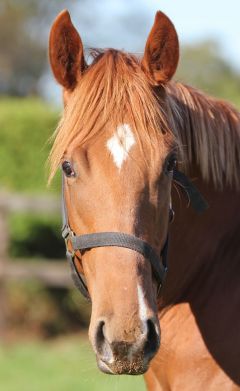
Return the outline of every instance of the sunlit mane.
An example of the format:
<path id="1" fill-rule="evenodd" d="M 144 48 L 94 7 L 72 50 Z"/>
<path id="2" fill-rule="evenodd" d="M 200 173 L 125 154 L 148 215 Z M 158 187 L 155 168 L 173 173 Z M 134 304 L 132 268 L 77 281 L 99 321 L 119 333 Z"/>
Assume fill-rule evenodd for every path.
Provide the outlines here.
<path id="1" fill-rule="evenodd" d="M 94 62 L 85 72 L 78 84 L 75 90 L 68 106 L 65 108 L 63 117 L 54 135 L 55 139 L 50 156 L 50 181 L 55 173 L 67 148 L 73 144 L 77 146 L 81 145 L 88 140 L 104 131 L 106 127 L 116 128 L 119 124 L 129 122 L 135 133 L 141 143 L 153 143 L 159 135 L 165 133 L 165 141 L 170 129 L 169 120 L 170 114 L 163 113 L 167 106 L 153 92 L 140 65 L 139 61 L 135 56 L 111 49 L 103 52 L 96 52 Z"/>
<path id="2" fill-rule="evenodd" d="M 235 109 L 229 103 L 209 97 L 198 91 L 188 86 L 185 86 L 179 83 L 173 83 L 168 86 L 167 90 L 169 94 L 173 99 L 173 109 L 172 113 L 175 118 L 175 125 L 177 129 L 177 137 L 182 148 L 182 162 L 185 170 L 189 170 L 191 164 L 195 163 L 199 166 L 203 179 L 211 181 L 218 187 L 222 187 L 227 184 L 236 187 L 240 187 L 240 113 Z"/>

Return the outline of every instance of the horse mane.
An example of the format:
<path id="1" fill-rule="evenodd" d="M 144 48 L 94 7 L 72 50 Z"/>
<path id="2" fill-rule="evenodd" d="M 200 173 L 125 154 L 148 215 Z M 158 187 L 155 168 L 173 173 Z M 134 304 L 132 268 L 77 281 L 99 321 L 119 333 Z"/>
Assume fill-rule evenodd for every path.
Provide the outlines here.
<path id="1" fill-rule="evenodd" d="M 92 50 L 93 62 L 84 72 L 76 87 L 68 104 L 65 108 L 63 116 L 53 136 L 54 140 L 53 146 L 49 156 L 50 166 L 50 182 L 61 162 L 68 147 L 81 145 L 100 134 L 108 127 L 115 128 L 121 123 L 130 122 L 141 145 L 147 144 L 154 146 L 161 136 L 165 143 L 172 142 L 173 134 L 179 147 L 180 163 L 185 171 L 190 171 L 191 164 L 197 164 L 204 180 L 213 182 L 216 187 L 221 188 L 226 184 L 233 186 L 240 187 L 240 113 L 228 103 L 208 96 L 191 87 L 178 83 L 168 83 L 166 87 L 152 88 L 149 83 L 141 67 L 139 59 L 134 55 L 113 49 L 101 50 Z"/>
<path id="2" fill-rule="evenodd" d="M 170 142 L 169 134 L 172 127 L 169 123 L 168 116 L 165 112 L 166 106 L 160 96 L 156 94 L 150 86 L 144 73 L 141 67 L 139 59 L 135 55 L 112 49 L 102 51 L 94 49 L 92 53 L 94 59 L 92 64 L 85 71 L 79 81 L 77 86 L 73 92 L 69 103 L 65 108 L 62 118 L 53 136 L 54 140 L 53 146 L 49 156 L 50 164 L 50 173 L 49 182 L 52 179 L 68 147 L 76 146 L 80 146 L 94 137 L 98 136 L 107 127 L 115 128 L 122 123 L 130 122 L 141 145 L 148 143 L 153 145 L 158 137 L 164 134 L 164 142 Z M 158 132 L 160 128 L 162 132 Z"/>
<path id="3" fill-rule="evenodd" d="M 191 164 L 197 164 L 204 180 L 208 181 L 212 181 L 217 188 L 221 188 L 225 185 L 240 188 L 240 113 L 230 104 L 224 101 L 212 98 L 191 87 L 178 83 L 170 83 L 167 88 L 168 93 L 173 101 L 171 105 L 177 134 L 178 141 L 182 154 L 182 160 L 183 170 L 190 171 Z"/>

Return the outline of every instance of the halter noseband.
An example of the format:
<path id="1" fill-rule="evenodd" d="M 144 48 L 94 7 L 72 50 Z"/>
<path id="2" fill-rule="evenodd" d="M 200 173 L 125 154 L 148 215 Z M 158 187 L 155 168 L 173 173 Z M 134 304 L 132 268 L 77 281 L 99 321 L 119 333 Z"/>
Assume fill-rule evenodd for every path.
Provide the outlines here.
<path id="1" fill-rule="evenodd" d="M 90 296 L 88 290 L 85 280 L 84 275 L 77 270 L 75 263 L 76 251 L 84 252 L 93 248 L 102 247 L 121 247 L 130 249 L 139 253 L 151 263 L 153 273 L 158 285 L 158 290 L 160 290 L 166 275 L 167 271 L 168 234 L 159 256 L 157 253 L 147 242 L 133 235 L 120 232 L 101 232 L 76 236 L 74 232 L 70 229 L 64 191 L 64 173 L 62 176 L 62 218 L 63 222 L 62 231 L 62 236 L 66 244 L 66 255 L 71 267 L 73 281 L 77 287 L 86 299 L 90 300 Z M 173 179 L 177 182 L 181 184 L 188 195 L 192 206 L 197 212 L 203 212 L 208 206 L 206 202 L 200 193 L 184 174 L 176 170 L 174 172 Z M 174 213 L 170 205 L 169 221 L 172 221 Z M 69 242 L 71 246 L 71 252 L 69 249 Z"/>

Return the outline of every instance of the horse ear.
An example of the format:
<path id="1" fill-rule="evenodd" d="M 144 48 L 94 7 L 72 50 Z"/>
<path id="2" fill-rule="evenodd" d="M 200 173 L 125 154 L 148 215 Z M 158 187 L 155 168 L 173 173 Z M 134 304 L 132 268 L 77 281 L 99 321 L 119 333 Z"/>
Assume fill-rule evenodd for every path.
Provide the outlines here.
<path id="1" fill-rule="evenodd" d="M 80 37 L 77 31 L 73 25 L 68 11 L 64 10 L 58 15 L 53 24 L 50 32 L 49 43 L 49 57 L 52 70 L 57 81 L 68 90 L 73 90 L 75 87 L 86 65 L 85 63 L 83 51 L 83 45 Z"/>
<path id="2" fill-rule="evenodd" d="M 142 66 L 144 71 L 150 79 L 153 84 L 162 84 L 168 82 L 172 77 L 176 71 L 179 59 L 179 46 L 178 37 L 174 26 L 168 17 L 162 12 L 158 11 L 155 17 L 155 21 L 146 43 L 144 55 L 142 62 Z"/>

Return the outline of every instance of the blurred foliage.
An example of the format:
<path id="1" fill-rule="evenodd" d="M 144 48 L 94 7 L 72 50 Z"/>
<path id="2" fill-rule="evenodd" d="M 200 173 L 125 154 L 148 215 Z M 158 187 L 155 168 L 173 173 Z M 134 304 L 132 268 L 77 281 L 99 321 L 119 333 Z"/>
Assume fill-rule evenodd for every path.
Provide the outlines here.
<path id="1" fill-rule="evenodd" d="M 232 67 L 222 54 L 219 45 L 213 41 L 207 41 L 191 46 L 183 46 L 181 49 L 181 58 L 177 74 L 176 79 L 187 84 L 201 89 L 211 95 L 217 97 L 230 101 L 239 107 L 240 107 L 240 73 Z"/>
<path id="2" fill-rule="evenodd" d="M 65 259 L 65 245 L 62 239 L 60 230 L 61 224 L 61 216 L 38 215 L 12 214 L 9 220 L 11 236 L 11 242 L 9 250 L 9 254 L 13 257 L 22 257 L 60 259 Z"/>
<path id="3" fill-rule="evenodd" d="M 1 136 L 0 149 L 1 163 L 0 168 L 1 186 L 14 191 L 42 192 L 47 190 L 46 187 L 47 177 L 46 162 L 50 146 L 48 141 L 56 126 L 58 118 L 58 114 L 45 103 L 37 99 L 19 99 L 14 98 L 10 99 L 0 99 L 0 138 Z M 50 189 L 54 191 L 59 189 L 55 181 Z"/>
<path id="4" fill-rule="evenodd" d="M 146 389 L 142 376 L 107 376 L 101 373 L 97 368 L 95 357 L 89 344 L 86 338 L 74 336 L 49 342 L 42 343 L 38 342 L 23 342 L 7 347 L 0 347 L 0 369 L 1 389 L 7 391 L 112 391 L 117 390 L 132 391 L 142 391 Z"/>
<path id="5" fill-rule="evenodd" d="M 1 49 L 0 56 L 0 94 L 5 94 L 17 96 L 24 96 L 30 94 L 36 94 L 38 91 L 38 81 L 46 69 L 47 59 L 47 52 L 46 47 L 48 26 L 50 22 L 67 1 L 61 0 L 43 0 L 39 1 L 33 0 L 1 0 L 0 7 L 0 45 Z"/>
<path id="6" fill-rule="evenodd" d="M 50 147 L 49 138 L 57 124 L 58 114 L 47 105 L 38 99 L 26 99 L 12 98 L 10 99 L 0 99 L 0 130 L 1 134 L 0 153 L 1 157 L 0 174 L 1 180 L 0 184 L 1 188 L 5 188 L 9 191 L 21 191 L 35 193 L 40 193 L 52 191 L 60 193 L 60 174 L 49 189 L 46 185 L 47 181 L 47 169 L 46 162 Z M 11 240 L 10 251 L 11 255 L 17 256 L 60 258 L 64 256 L 64 247 L 60 236 L 61 216 L 35 215 L 12 215 L 10 219 Z"/>
<path id="7" fill-rule="evenodd" d="M 77 331 L 87 326 L 89 322 L 90 310 L 90 305 L 74 287 L 72 289 L 58 288 L 48 288 L 44 285 L 33 280 L 34 281 L 24 283 L 14 282 L 7 284 L 8 310 L 8 321 L 11 326 L 11 333 L 17 332 L 22 334 L 37 335 L 46 338 Z"/>
<path id="8" fill-rule="evenodd" d="M 1 73 L 0 80 L 0 92 L 9 94 L 10 95 L 24 95 L 30 92 L 36 92 L 36 80 L 38 80 L 41 75 L 46 62 L 45 57 L 45 51 L 44 46 L 30 35 L 26 28 L 27 22 L 31 17 L 32 9 L 28 6 L 27 2 L 19 2 L 7 0 L 2 0 L 0 8 L 0 47 L 1 47 L 0 62 Z"/>

